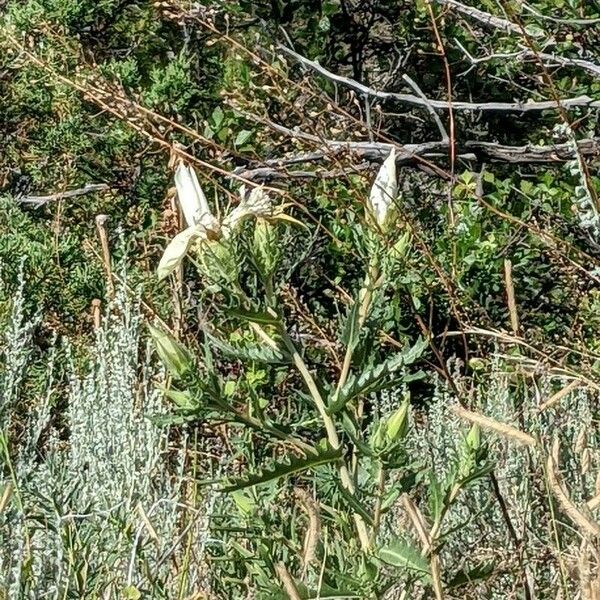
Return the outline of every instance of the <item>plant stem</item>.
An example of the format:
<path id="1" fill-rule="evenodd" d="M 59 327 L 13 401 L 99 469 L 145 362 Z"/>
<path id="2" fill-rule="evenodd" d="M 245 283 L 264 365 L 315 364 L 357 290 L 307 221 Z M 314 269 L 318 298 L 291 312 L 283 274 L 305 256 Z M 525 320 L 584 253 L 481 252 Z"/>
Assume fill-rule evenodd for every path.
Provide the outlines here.
<path id="1" fill-rule="evenodd" d="M 340 447 L 339 437 L 333 419 L 327 412 L 326 405 L 315 381 L 308 368 L 285 329 L 282 326 L 281 331 L 282 338 L 286 347 L 290 353 L 294 363 L 298 371 L 301 375 L 308 389 L 326 430 L 329 444 L 336 449 Z M 358 513 L 353 514 L 362 549 L 366 551 L 370 548 L 370 543 L 366 525 L 362 517 Z M 346 465 L 343 462 L 339 467 L 339 471 L 342 484 L 347 491 L 354 496 L 355 488 Z"/>

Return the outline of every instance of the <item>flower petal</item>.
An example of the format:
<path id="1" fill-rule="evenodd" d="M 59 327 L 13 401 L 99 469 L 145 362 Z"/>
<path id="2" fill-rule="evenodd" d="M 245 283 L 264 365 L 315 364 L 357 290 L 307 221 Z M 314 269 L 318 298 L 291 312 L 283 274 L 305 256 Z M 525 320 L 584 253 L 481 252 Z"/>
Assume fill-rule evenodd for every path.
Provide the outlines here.
<path id="1" fill-rule="evenodd" d="M 157 274 L 160 281 L 173 272 L 179 265 L 187 253 L 190 246 L 196 239 L 207 239 L 206 229 L 199 224 L 198 226 L 189 227 L 175 236 L 168 245 L 164 252 L 157 269 Z"/>
<path id="2" fill-rule="evenodd" d="M 205 196 L 199 184 L 195 171 L 190 167 L 180 161 L 175 174 L 175 181 L 177 192 L 178 200 L 182 210 L 187 226 L 191 227 L 199 223 L 203 214 L 210 214 L 210 210 Z"/>
<path id="3" fill-rule="evenodd" d="M 369 196 L 370 209 L 374 218 L 379 226 L 383 226 L 389 213 L 390 207 L 396 198 L 398 192 L 396 168 L 396 153 L 393 146 L 389 155 L 384 162 L 377 175 Z"/>

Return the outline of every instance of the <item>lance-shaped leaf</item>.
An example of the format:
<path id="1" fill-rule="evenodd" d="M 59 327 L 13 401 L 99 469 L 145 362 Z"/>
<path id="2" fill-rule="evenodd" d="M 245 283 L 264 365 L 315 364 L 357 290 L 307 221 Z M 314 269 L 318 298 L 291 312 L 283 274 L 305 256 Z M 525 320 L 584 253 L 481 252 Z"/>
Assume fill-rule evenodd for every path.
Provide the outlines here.
<path id="1" fill-rule="evenodd" d="M 205 332 L 206 337 L 211 343 L 213 347 L 219 350 L 224 354 L 242 361 L 243 362 L 255 362 L 269 364 L 287 364 L 291 362 L 290 356 L 282 350 L 277 350 L 267 345 L 251 344 L 245 344 L 244 346 L 237 347 L 215 337 L 209 333 Z"/>
<path id="2" fill-rule="evenodd" d="M 148 325 L 149 331 L 160 359 L 174 378 L 179 379 L 183 377 L 193 366 L 193 360 L 191 355 L 187 349 L 170 334 L 151 325 Z"/>
<path id="3" fill-rule="evenodd" d="M 246 477 L 234 480 L 224 488 L 225 493 L 253 486 L 270 482 L 278 479 L 284 477 L 323 465 L 336 462 L 342 457 L 342 448 L 333 448 L 325 442 L 321 442 L 312 452 L 307 452 L 305 456 L 301 457 L 289 457 L 285 460 L 277 462 L 255 474 L 250 474 Z"/>
<path id="4" fill-rule="evenodd" d="M 393 146 L 389 155 L 384 162 L 377 175 L 369 196 L 369 207 L 373 217 L 379 226 L 383 228 L 389 216 L 391 207 L 396 199 L 398 192 L 396 166 L 396 153 Z"/>
<path id="5" fill-rule="evenodd" d="M 388 545 L 378 550 L 377 555 L 382 561 L 390 565 L 415 572 L 423 576 L 430 575 L 430 568 L 427 560 L 412 543 L 407 540 L 401 538 L 397 538 Z"/>
<path id="6" fill-rule="evenodd" d="M 176 235 L 167 246 L 157 268 L 157 274 L 160 281 L 173 272 L 179 265 L 187 253 L 192 243 L 199 239 L 207 239 L 207 229 L 202 225 L 198 225 L 188 228 Z"/>
<path id="7" fill-rule="evenodd" d="M 369 369 L 358 375 L 352 374 L 348 379 L 335 398 L 335 402 L 330 405 L 328 409 L 329 414 L 333 414 L 342 410 L 349 401 L 357 396 L 381 390 L 391 385 L 393 381 L 388 377 L 404 366 L 411 364 L 420 357 L 427 346 L 427 341 L 421 338 L 414 346 L 402 352 L 396 354 L 387 360 Z"/>

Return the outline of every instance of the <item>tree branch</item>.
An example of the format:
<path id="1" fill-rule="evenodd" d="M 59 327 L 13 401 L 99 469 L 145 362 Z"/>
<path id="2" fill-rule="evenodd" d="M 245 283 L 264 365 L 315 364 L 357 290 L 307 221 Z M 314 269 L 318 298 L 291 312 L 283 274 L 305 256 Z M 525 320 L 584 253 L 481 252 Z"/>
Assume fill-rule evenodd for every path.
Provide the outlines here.
<path id="1" fill-rule="evenodd" d="M 389 154 L 392 144 L 372 142 L 330 141 L 321 150 L 280 159 L 267 161 L 263 167 L 240 167 L 234 171 L 235 175 L 257 182 L 278 181 L 284 182 L 290 179 L 310 179 L 338 177 L 344 173 L 340 170 L 333 171 L 321 170 L 301 170 L 289 171 L 288 167 L 294 164 L 323 162 L 347 154 L 369 163 L 382 163 Z M 577 155 L 572 143 L 568 143 L 540 146 L 525 145 L 521 146 L 513 146 L 487 142 L 467 141 L 457 145 L 458 157 L 467 161 L 479 158 L 487 160 L 515 164 L 545 164 L 560 163 L 574 159 Z M 397 166 L 418 166 L 418 158 L 437 158 L 446 157 L 449 144 L 446 140 L 419 144 L 396 145 Z M 578 141 L 577 145 L 580 154 L 588 156 L 600 156 L 600 137 Z M 365 170 L 365 165 L 361 164 L 358 170 Z"/>
<path id="2" fill-rule="evenodd" d="M 318 63 L 306 58 L 279 43 L 278 49 L 310 69 L 333 82 L 343 85 L 364 95 L 383 100 L 391 100 L 429 110 L 431 107 L 437 110 L 446 111 L 450 109 L 450 102 L 423 98 L 416 95 L 376 90 L 349 78 L 333 73 Z M 553 100 L 534 102 L 484 102 L 480 103 L 453 101 L 451 107 L 455 111 L 494 112 L 512 112 L 517 113 L 538 112 L 546 110 L 555 110 L 560 108 L 569 109 L 580 107 L 600 108 L 600 100 L 595 100 L 588 96 L 584 95 L 578 97 L 563 99 L 558 102 Z"/>
<path id="3" fill-rule="evenodd" d="M 93 193 L 110 190 L 110 186 L 106 184 L 86 184 L 84 187 L 72 190 L 65 191 L 43 196 L 27 196 L 16 199 L 18 202 L 24 204 L 31 204 L 38 208 L 48 202 L 58 200 L 71 198 Z"/>

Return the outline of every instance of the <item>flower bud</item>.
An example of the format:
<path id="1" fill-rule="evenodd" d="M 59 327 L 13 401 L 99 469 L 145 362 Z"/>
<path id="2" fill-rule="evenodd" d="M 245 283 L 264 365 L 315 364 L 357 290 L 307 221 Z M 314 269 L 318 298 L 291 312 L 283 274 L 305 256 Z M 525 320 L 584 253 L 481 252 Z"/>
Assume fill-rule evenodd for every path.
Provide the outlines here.
<path id="1" fill-rule="evenodd" d="M 211 213 L 207 200 L 202 190 L 198 181 L 197 176 L 193 168 L 180 161 L 175 174 L 175 182 L 177 191 L 177 195 L 187 226 L 192 227 L 200 223 L 203 216 Z"/>
<path id="2" fill-rule="evenodd" d="M 406 397 L 402 404 L 387 420 L 387 428 L 386 433 L 388 438 L 393 442 L 400 440 L 405 436 L 408 430 L 408 413 L 410 405 L 410 401 L 409 397 Z"/>
<path id="3" fill-rule="evenodd" d="M 385 230 L 389 227 L 390 216 L 392 212 L 393 204 L 397 197 L 398 191 L 396 168 L 396 154 L 395 149 L 393 146 L 389 155 L 381 167 L 377 175 L 369 196 L 369 209 L 378 226 Z"/>
<path id="4" fill-rule="evenodd" d="M 191 356 L 187 349 L 169 334 L 149 324 L 149 330 L 159 357 L 171 375 L 176 379 L 180 379 L 191 369 L 193 361 Z"/>

